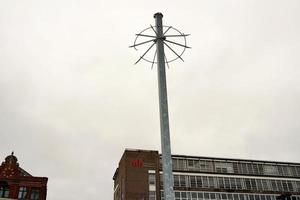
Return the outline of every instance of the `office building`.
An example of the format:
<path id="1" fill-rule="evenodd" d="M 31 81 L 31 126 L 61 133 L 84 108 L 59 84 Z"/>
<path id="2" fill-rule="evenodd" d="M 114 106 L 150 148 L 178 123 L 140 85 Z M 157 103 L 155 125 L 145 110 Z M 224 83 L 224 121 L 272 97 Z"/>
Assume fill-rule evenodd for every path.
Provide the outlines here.
<path id="1" fill-rule="evenodd" d="M 274 200 L 278 199 L 295 200 L 300 200 L 300 163 L 294 163 L 271 161 L 252 160 L 240 159 L 218 158 L 196 156 L 176 155 L 172 155 L 174 182 L 175 200 Z M 113 177 L 114 183 L 114 200 L 163 200 L 163 188 L 162 181 L 161 156 L 158 151 L 136 150 L 131 150 L 127 149 L 124 153 L 121 159 Z"/>

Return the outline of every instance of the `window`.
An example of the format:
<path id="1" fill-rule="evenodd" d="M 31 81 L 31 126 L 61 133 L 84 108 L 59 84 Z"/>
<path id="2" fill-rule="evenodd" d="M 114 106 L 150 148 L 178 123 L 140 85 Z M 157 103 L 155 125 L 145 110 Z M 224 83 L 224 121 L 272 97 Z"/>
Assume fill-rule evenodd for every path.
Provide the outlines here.
<path id="1" fill-rule="evenodd" d="M 174 175 L 174 187 L 179 187 L 180 186 L 179 181 L 179 175 Z"/>
<path id="2" fill-rule="evenodd" d="M 263 190 L 262 181 L 261 179 L 257 179 L 256 181 L 257 185 L 257 189 L 259 190 Z"/>
<path id="3" fill-rule="evenodd" d="M 230 178 L 231 189 L 237 189 L 236 184 L 235 178 Z"/>
<path id="4" fill-rule="evenodd" d="M 156 178 L 155 174 L 148 174 L 148 178 L 149 190 L 149 200 L 156 200 Z"/>
<path id="5" fill-rule="evenodd" d="M 216 199 L 219 199 L 217 200 L 223 199 L 221 197 L 221 193 L 215 193 L 216 195 Z"/>
<path id="6" fill-rule="evenodd" d="M 175 192 L 175 200 L 180 200 L 180 192 Z"/>
<path id="7" fill-rule="evenodd" d="M 200 171 L 208 171 L 208 167 L 205 160 L 201 160 L 200 159 L 199 164 Z"/>
<path id="8" fill-rule="evenodd" d="M 180 159 L 178 161 L 178 166 L 179 170 L 186 170 L 187 169 L 186 160 Z"/>
<path id="9" fill-rule="evenodd" d="M 208 177 L 209 185 L 210 188 L 215 188 L 214 179 L 213 177 Z"/>
<path id="10" fill-rule="evenodd" d="M 250 179 L 245 179 L 245 183 L 246 189 L 251 190 L 252 189 L 251 186 Z"/>
<path id="11" fill-rule="evenodd" d="M 288 191 L 288 186 L 286 180 L 282 180 L 282 183 L 283 191 Z"/>
<path id="12" fill-rule="evenodd" d="M 270 181 L 268 180 L 262 179 L 263 190 L 267 191 L 270 190 L 269 187 L 268 182 Z"/>
<path id="13" fill-rule="evenodd" d="M 199 160 L 194 160 L 194 169 L 197 171 L 201 170 L 200 169 L 199 164 Z"/>
<path id="14" fill-rule="evenodd" d="M 236 178 L 236 185 L 237 189 L 242 189 L 242 183 L 240 178 Z"/>
<path id="15" fill-rule="evenodd" d="M 192 200 L 197 200 L 197 193 L 196 192 L 192 192 L 191 194 Z"/>
<path id="16" fill-rule="evenodd" d="M 187 193 L 185 192 L 181 192 L 181 196 L 182 200 L 187 200 Z"/>
<path id="17" fill-rule="evenodd" d="M 278 191 L 277 185 L 275 180 L 271 180 L 271 186 L 272 190 L 277 191 Z"/>
<path id="18" fill-rule="evenodd" d="M 255 196 L 255 200 L 260 200 L 260 195 L 255 195 L 254 198 Z"/>
<path id="19" fill-rule="evenodd" d="M 25 187 L 21 187 L 19 188 L 18 199 L 25 199 L 27 192 L 27 188 Z"/>
<path id="20" fill-rule="evenodd" d="M 149 200 L 156 200 L 156 192 L 154 191 L 149 191 Z"/>
<path id="21" fill-rule="evenodd" d="M 7 186 L 0 186 L 0 198 L 3 197 L 4 198 L 8 198 L 9 196 L 9 187 Z"/>
<path id="22" fill-rule="evenodd" d="M 241 173 L 244 174 L 248 174 L 247 166 L 246 163 L 242 163 L 240 164 L 241 166 Z"/>
<path id="23" fill-rule="evenodd" d="M 164 175 L 160 174 L 160 187 L 163 187 L 163 176 Z"/>
<path id="24" fill-rule="evenodd" d="M 223 177 L 218 177 L 218 180 L 219 188 L 225 188 L 223 180 Z"/>
<path id="25" fill-rule="evenodd" d="M 230 188 L 230 184 L 229 179 L 228 177 L 224 177 L 225 187 L 225 188 L 229 189 Z"/>
<path id="26" fill-rule="evenodd" d="M 227 197 L 226 193 L 222 193 L 221 195 L 221 199 L 224 200 L 222 199 L 227 199 Z"/>
<path id="27" fill-rule="evenodd" d="M 200 176 L 197 176 L 196 178 L 197 182 L 197 186 L 200 188 L 202 188 L 202 180 Z M 299 186 L 300 188 L 300 185 Z"/>
<path id="28" fill-rule="evenodd" d="M 201 200 L 203 199 L 203 193 L 198 193 L 198 199 Z"/>
<path id="29" fill-rule="evenodd" d="M 235 200 L 239 200 L 239 198 L 238 194 L 233 194 L 233 199 Z"/>
<path id="30" fill-rule="evenodd" d="M 258 165 L 255 163 L 251 164 L 253 165 L 253 170 L 254 174 L 257 174 L 255 175 L 259 174 Z"/>
<path id="31" fill-rule="evenodd" d="M 38 188 L 32 188 L 30 198 L 30 200 L 39 200 L 39 198 L 40 192 Z"/>
<path id="32" fill-rule="evenodd" d="M 210 193 L 210 199 L 213 199 L 211 200 L 216 199 L 216 194 L 214 193 Z"/>
<path id="33" fill-rule="evenodd" d="M 264 174 L 267 175 L 278 175 L 278 171 L 276 166 L 274 165 L 264 165 Z"/>
<path id="34" fill-rule="evenodd" d="M 190 178 L 190 182 L 191 188 L 196 188 L 197 187 L 196 182 L 196 177 L 195 176 L 191 176 Z"/>
<path id="35" fill-rule="evenodd" d="M 180 175 L 180 187 L 187 187 L 185 177 L 184 175 Z"/>
<path id="36" fill-rule="evenodd" d="M 233 163 L 227 162 L 215 161 L 215 171 L 219 173 L 232 173 L 234 172 L 233 167 Z"/>
<path id="37" fill-rule="evenodd" d="M 247 163 L 248 173 L 250 174 L 254 174 L 253 165 L 252 163 Z"/>
<path id="38" fill-rule="evenodd" d="M 295 183 L 296 187 L 295 186 L 296 190 L 296 191 L 300 192 L 300 182 L 298 181 L 293 182 Z"/>
<path id="39" fill-rule="evenodd" d="M 210 198 L 209 197 L 209 193 L 204 193 L 204 198 L 205 200 L 209 200 Z"/>
<path id="40" fill-rule="evenodd" d="M 195 166 L 194 168 L 194 160 L 187 160 L 189 170 L 194 170 Z"/>
<path id="41" fill-rule="evenodd" d="M 173 170 L 177 170 L 178 168 L 177 159 L 173 158 L 172 161 L 172 168 Z M 161 163 L 161 158 L 160 161 Z"/>
<path id="42" fill-rule="evenodd" d="M 203 187 L 206 188 L 208 188 L 209 184 L 208 186 L 208 177 L 207 176 L 203 176 L 202 179 L 203 183 Z"/>
<path id="43" fill-rule="evenodd" d="M 293 185 L 291 181 L 287 181 L 288 190 L 290 191 L 294 191 Z"/>
<path id="44" fill-rule="evenodd" d="M 296 172 L 298 177 L 300 176 L 300 166 L 296 166 L 295 169 Z"/>
<path id="45" fill-rule="evenodd" d="M 250 179 L 252 187 L 253 190 L 257 190 L 256 180 L 254 179 Z"/>
<path id="46" fill-rule="evenodd" d="M 279 180 L 277 182 L 278 190 L 281 191 L 285 191 L 283 189 L 282 182 L 283 181 Z"/>
<path id="47" fill-rule="evenodd" d="M 296 168 L 296 166 L 290 166 L 291 175 L 294 176 L 298 176 Z"/>
<path id="48" fill-rule="evenodd" d="M 239 196 L 240 200 L 245 200 L 246 199 L 244 195 L 245 194 L 239 194 Z"/>
<path id="49" fill-rule="evenodd" d="M 239 169 L 238 164 L 237 162 L 233 162 L 232 165 L 233 165 L 233 169 L 234 173 L 238 174 L 239 173 L 240 173 Z"/>
<path id="50" fill-rule="evenodd" d="M 154 185 L 155 187 L 156 183 L 156 179 L 155 174 L 149 174 L 148 178 L 149 176 L 149 185 Z"/>
<path id="51" fill-rule="evenodd" d="M 263 165 L 262 164 L 258 164 L 258 172 L 261 176 L 264 172 L 263 169 Z"/>

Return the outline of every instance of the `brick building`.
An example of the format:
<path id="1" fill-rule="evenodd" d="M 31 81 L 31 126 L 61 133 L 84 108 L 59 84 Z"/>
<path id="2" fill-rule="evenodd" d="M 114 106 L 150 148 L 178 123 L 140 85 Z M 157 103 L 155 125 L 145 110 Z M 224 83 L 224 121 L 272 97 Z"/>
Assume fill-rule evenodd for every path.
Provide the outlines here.
<path id="1" fill-rule="evenodd" d="M 12 199 L 35 200 L 46 200 L 47 184 L 48 178 L 44 177 L 35 177 L 30 174 L 20 167 L 17 161 L 17 158 L 12 154 L 6 157 L 5 160 L 0 167 L 0 200 L 5 199 Z"/>
<path id="2" fill-rule="evenodd" d="M 274 200 L 278 199 L 295 200 L 300 200 L 300 164 L 283 162 L 253 160 L 218 158 L 178 155 L 172 155 L 174 182 L 175 200 Z M 161 174 L 161 158 L 158 151 L 134 150 L 125 150 L 113 177 L 114 183 L 114 200 L 163 200 L 163 190 Z"/>

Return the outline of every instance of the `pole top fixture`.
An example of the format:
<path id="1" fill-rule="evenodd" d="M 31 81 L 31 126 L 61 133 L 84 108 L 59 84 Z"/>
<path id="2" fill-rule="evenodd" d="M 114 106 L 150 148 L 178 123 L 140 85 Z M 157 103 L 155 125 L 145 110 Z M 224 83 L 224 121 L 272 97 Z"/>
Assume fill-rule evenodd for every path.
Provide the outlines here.
<path id="1" fill-rule="evenodd" d="M 157 48 L 152 48 L 159 43 L 157 42 L 162 40 L 162 47 L 166 47 L 163 58 L 169 68 L 169 63 L 178 59 L 183 60 L 182 56 L 186 49 L 191 47 L 187 46 L 186 37 L 190 34 L 185 34 L 171 26 L 166 26 L 162 25 L 163 13 L 158 12 L 154 14 L 154 16 L 156 23 L 155 27 L 151 25 L 137 34 L 133 45 L 129 46 L 137 51 L 139 47 L 144 53 L 135 63 L 136 64 L 141 60 L 147 61 L 152 64 L 150 69 L 152 69 L 154 65 L 159 63 L 155 61 L 157 54 Z M 158 21 L 160 22 L 158 26 Z"/>
<path id="2" fill-rule="evenodd" d="M 159 17 L 161 17 L 162 19 L 163 15 L 163 14 L 159 12 L 158 12 L 154 14 L 154 18 Z"/>

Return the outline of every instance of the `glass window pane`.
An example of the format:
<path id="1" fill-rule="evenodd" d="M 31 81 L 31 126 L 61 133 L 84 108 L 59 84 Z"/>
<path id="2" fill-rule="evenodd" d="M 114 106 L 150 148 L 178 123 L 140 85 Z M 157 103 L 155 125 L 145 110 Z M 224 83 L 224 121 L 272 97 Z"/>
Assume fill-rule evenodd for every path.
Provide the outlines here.
<path id="1" fill-rule="evenodd" d="M 18 198 L 20 199 L 24 199 L 26 196 L 27 192 L 27 188 L 25 187 L 20 187 L 19 189 Z"/>
<path id="2" fill-rule="evenodd" d="M 204 198 L 205 200 L 209 200 L 209 193 L 204 193 Z"/>
<path id="3" fill-rule="evenodd" d="M 203 198 L 203 193 L 199 192 L 201 193 L 198 193 L 198 199 L 200 200 L 201 199 L 202 200 Z"/>
<path id="4" fill-rule="evenodd" d="M 202 180 L 200 176 L 198 176 L 196 177 L 197 183 L 197 187 L 202 188 L 203 187 L 202 184 Z"/>
<path id="5" fill-rule="evenodd" d="M 227 199 L 227 195 L 224 193 L 222 193 L 221 196 L 222 199 Z"/>
<path id="6" fill-rule="evenodd" d="M 35 188 L 34 187 L 31 191 L 30 200 L 39 200 L 39 193 L 40 195 L 39 189 Z"/>
<path id="7" fill-rule="evenodd" d="M 9 194 L 9 187 L 7 186 L 0 186 L 0 199 L 1 197 L 8 198 Z"/>
<path id="8" fill-rule="evenodd" d="M 216 197 L 215 193 L 210 193 L 210 199 L 216 199 Z"/>
<path id="9" fill-rule="evenodd" d="M 197 187 L 196 182 L 196 177 L 194 176 L 190 176 L 190 182 L 191 188 L 196 188 Z"/>

